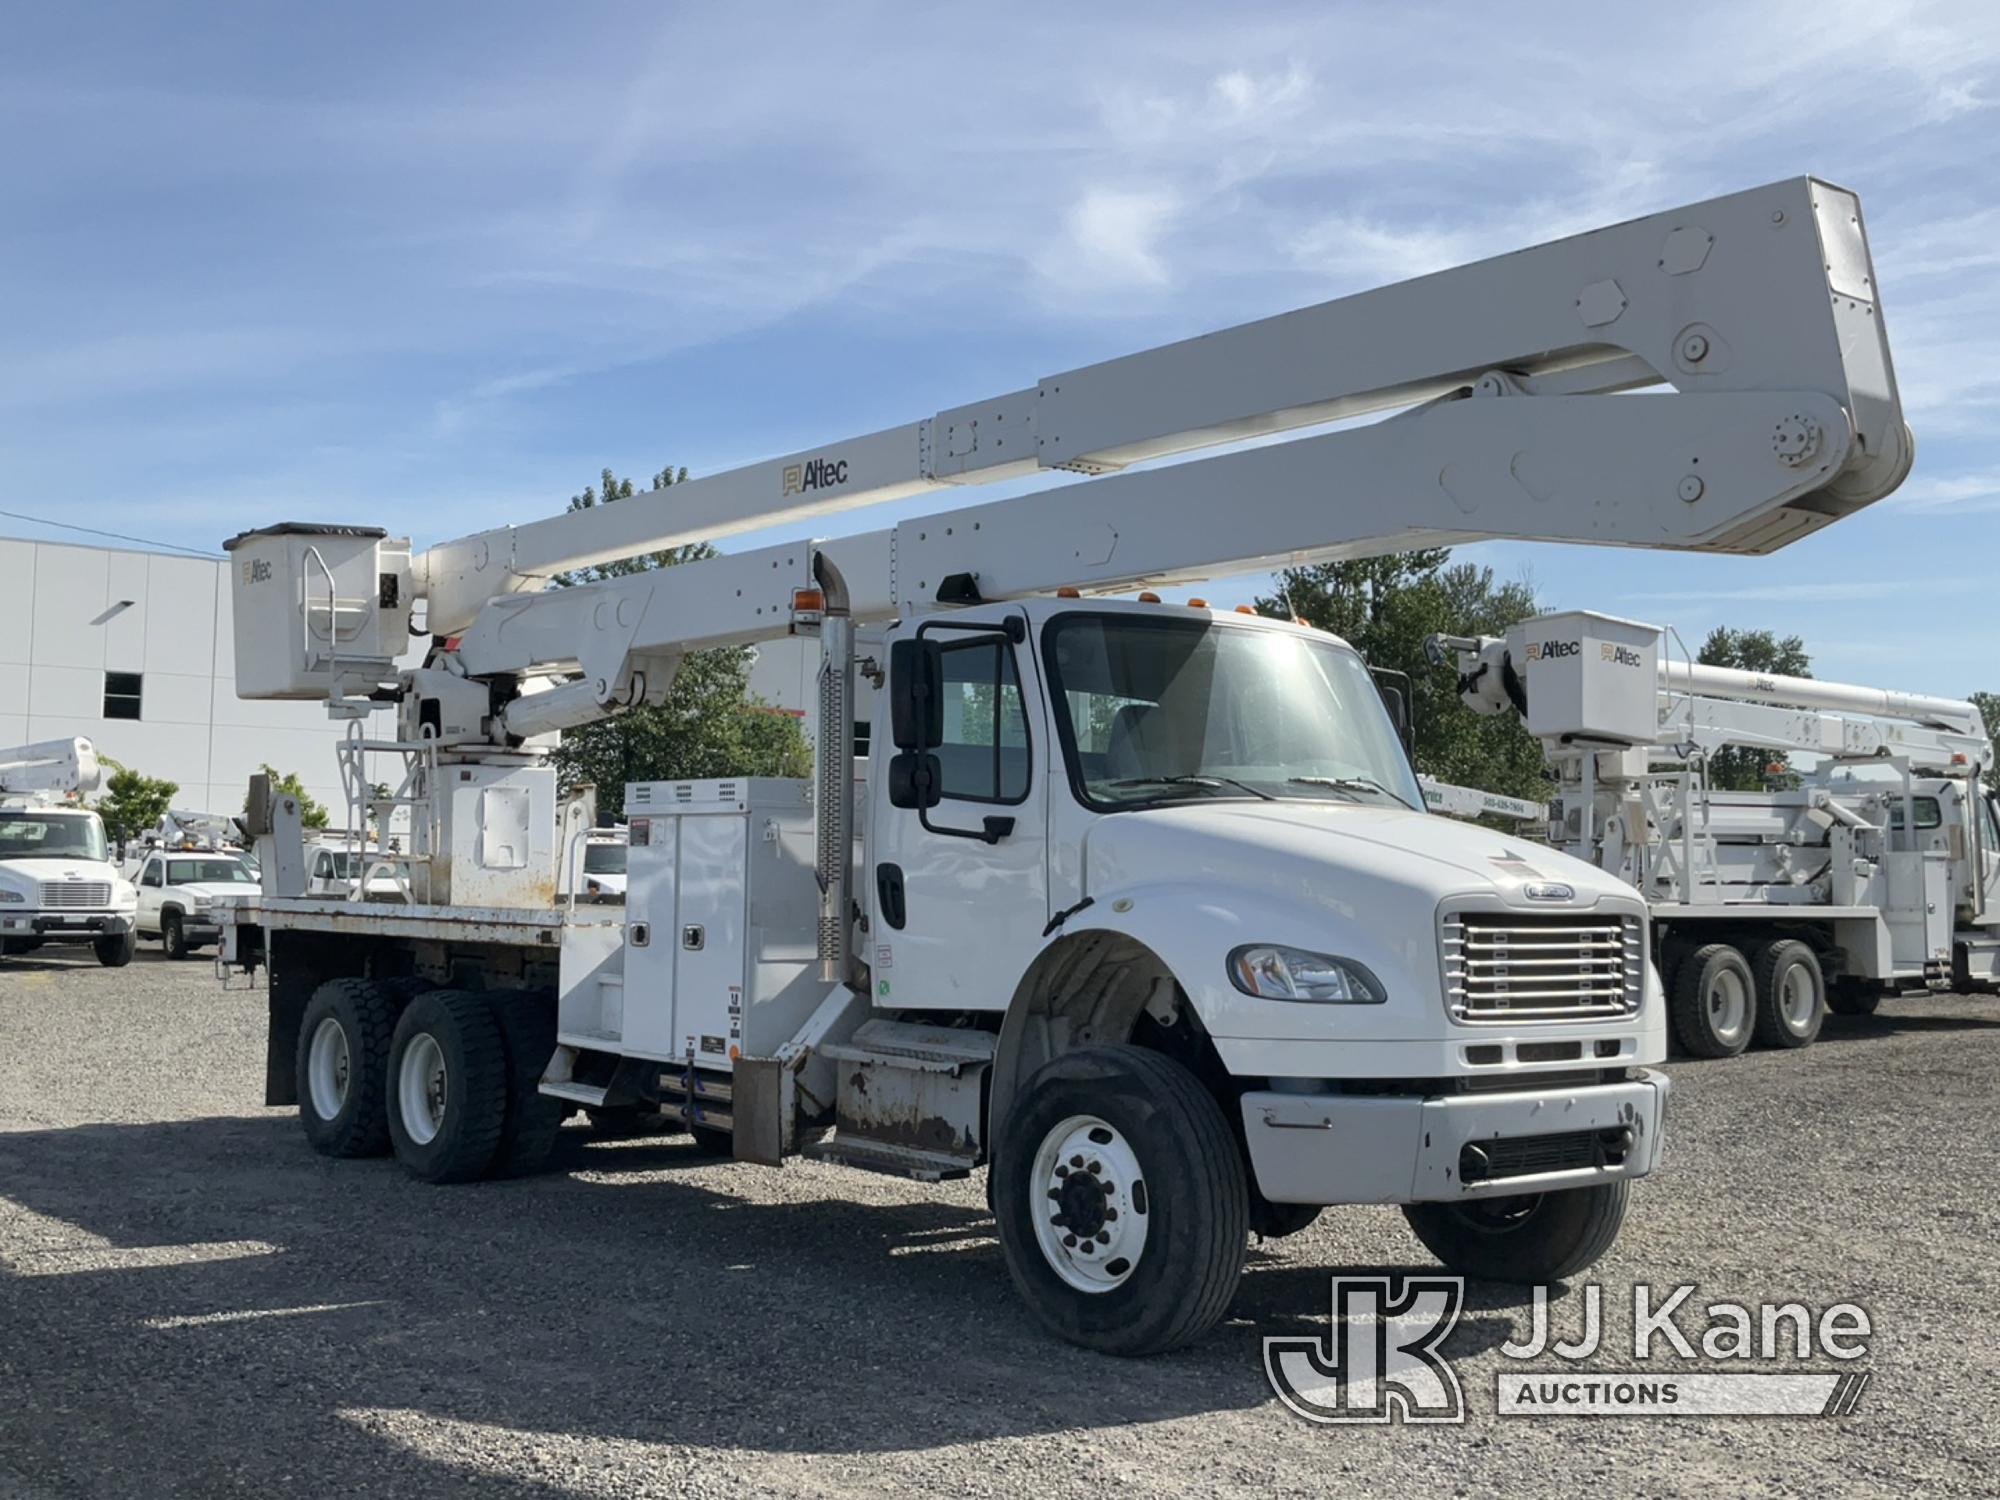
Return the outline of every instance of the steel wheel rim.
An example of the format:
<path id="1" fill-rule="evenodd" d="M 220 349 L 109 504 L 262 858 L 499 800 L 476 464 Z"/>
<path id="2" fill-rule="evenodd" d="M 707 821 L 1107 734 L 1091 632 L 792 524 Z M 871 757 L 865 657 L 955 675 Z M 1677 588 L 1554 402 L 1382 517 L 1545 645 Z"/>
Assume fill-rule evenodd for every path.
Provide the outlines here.
<path id="1" fill-rule="evenodd" d="M 1746 1031 L 1750 1018 L 1748 990 L 1740 975 L 1728 970 L 1716 975 L 1709 988 L 1708 1007 L 1711 1027 L 1718 1038 L 1726 1043 L 1732 1043 Z"/>
<path id="2" fill-rule="evenodd" d="M 1810 1025 L 1819 1004 L 1818 989 L 1808 968 L 1802 963 L 1793 963 L 1787 967 L 1780 984 L 1780 1008 L 1786 1024 L 1796 1033 L 1803 1033 Z"/>
<path id="3" fill-rule="evenodd" d="M 1139 1266 L 1149 1233 L 1150 1209 L 1144 1171 L 1130 1143 L 1107 1122 L 1096 1116 L 1076 1115 L 1058 1122 L 1043 1138 L 1028 1181 L 1028 1211 L 1043 1258 L 1067 1286 L 1087 1294 L 1104 1294 L 1124 1285 Z"/>
<path id="4" fill-rule="evenodd" d="M 308 1087 L 311 1103 L 317 1115 L 324 1120 L 335 1119 L 346 1104 L 351 1080 L 351 1052 L 344 1028 L 335 1017 L 327 1016 L 317 1025 L 310 1040 L 308 1054 Z"/>
<path id="5" fill-rule="evenodd" d="M 400 1111 L 405 1132 L 416 1145 L 427 1145 L 438 1136 L 445 1117 L 448 1076 L 443 1052 L 436 1039 L 430 1033 L 418 1033 L 405 1049 L 399 1069 L 398 1088 Z"/>

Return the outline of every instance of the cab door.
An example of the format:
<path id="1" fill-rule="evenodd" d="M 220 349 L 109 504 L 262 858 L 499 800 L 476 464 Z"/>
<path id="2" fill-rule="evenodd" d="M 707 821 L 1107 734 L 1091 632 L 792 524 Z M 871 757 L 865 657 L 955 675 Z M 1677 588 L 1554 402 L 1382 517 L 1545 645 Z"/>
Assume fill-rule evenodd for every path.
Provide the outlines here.
<path id="1" fill-rule="evenodd" d="M 1041 945 L 1049 913 L 1047 858 L 1047 728 L 1025 615 L 1019 609 L 965 610 L 898 631 L 895 638 L 919 638 L 937 643 L 940 740 L 923 755 L 934 756 L 937 798 L 932 806 L 894 806 L 897 755 L 876 752 L 872 761 L 869 930 L 864 956 L 871 965 L 874 1003 L 884 1008 L 1005 1009 L 1024 967 Z"/>
<path id="2" fill-rule="evenodd" d="M 164 882 L 164 860 L 158 854 L 148 857 L 140 872 L 136 885 L 137 890 L 136 927 L 148 933 L 156 933 L 159 928 Z"/>

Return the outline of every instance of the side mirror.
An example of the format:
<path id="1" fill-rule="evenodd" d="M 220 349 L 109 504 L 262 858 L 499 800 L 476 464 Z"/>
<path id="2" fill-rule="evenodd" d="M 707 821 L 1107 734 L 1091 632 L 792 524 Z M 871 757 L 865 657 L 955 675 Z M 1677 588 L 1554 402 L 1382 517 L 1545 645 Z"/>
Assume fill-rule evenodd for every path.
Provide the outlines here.
<path id="1" fill-rule="evenodd" d="M 890 657 L 890 686 L 892 741 L 900 751 L 928 751 L 943 742 L 942 646 L 935 640 L 920 636 L 892 642 Z"/>
<path id="2" fill-rule="evenodd" d="M 891 806 L 903 809 L 927 810 L 938 805 L 941 798 L 941 764 L 938 756 L 926 750 L 907 749 L 891 758 L 888 768 L 888 793 Z"/>
<path id="3" fill-rule="evenodd" d="M 1414 721 L 1412 709 L 1411 681 L 1408 674 L 1393 669 L 1370 668 L 1373 679 L 1407 757 L 1414 756 Z"/>

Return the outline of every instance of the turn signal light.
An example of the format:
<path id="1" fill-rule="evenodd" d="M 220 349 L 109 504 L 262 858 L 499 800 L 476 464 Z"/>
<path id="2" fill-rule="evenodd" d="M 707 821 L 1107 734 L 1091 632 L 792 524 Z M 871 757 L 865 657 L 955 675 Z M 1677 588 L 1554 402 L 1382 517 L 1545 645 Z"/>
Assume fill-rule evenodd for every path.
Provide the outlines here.
<path id="1" fill-rule="evenodd" d="M 818 589 L 803 588 L 793 590 L 792 607 L 795 613 L 820 613 L 824 611 L 825 605 L 824 592 Z"/>

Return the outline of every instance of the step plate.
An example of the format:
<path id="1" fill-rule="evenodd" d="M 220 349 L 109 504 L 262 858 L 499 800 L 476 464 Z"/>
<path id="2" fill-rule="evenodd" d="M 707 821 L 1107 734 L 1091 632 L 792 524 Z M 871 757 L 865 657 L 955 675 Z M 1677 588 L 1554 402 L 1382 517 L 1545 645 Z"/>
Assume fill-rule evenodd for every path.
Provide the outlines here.
<path id="1" fill-rule="evenodd" d="M 962 1179 L 969 1175 L 975 1163 L 963 1158 L 864 1140 L 843 1140 L 837 1135 L 804 1145 L 799 1153 L 806 1158 L 924 1182 Z"/>

